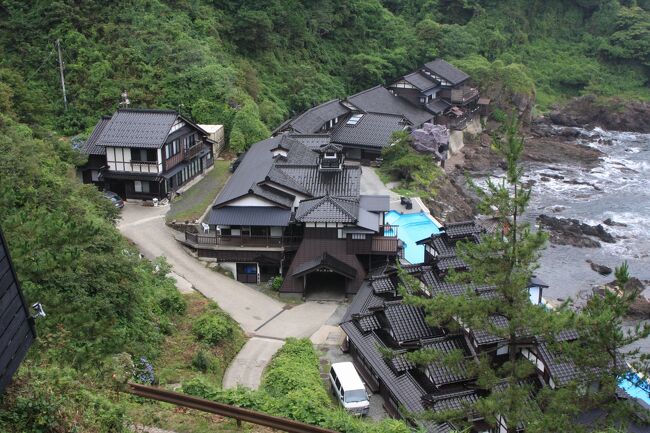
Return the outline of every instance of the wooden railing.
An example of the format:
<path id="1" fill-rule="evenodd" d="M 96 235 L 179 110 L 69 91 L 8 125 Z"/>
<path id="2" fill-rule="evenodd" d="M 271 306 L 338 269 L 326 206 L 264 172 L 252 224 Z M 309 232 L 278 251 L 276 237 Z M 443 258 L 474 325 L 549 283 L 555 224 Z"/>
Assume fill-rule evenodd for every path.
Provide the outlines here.
<path id="1" fill-rule="evenodd" d="M 133 172 L 150 173 L 159 173 L 158 161 L 143 161 L 131 160 L 130 163 L 131 170 L 129 170 Z"/>
<path id="2" fill-rule="evenodd" d="M 349 237 L 347 240 L 346 250 L 348 254 L 370 254 L 377 253 L 396 254 L 398 249 L 399 243 L 397 236 L 398 226 L 382 226 L 378 232 L 384 235 L 369 235 L 364 239 L 353 239 Z"/>
<path id="3" fill-rule="evenodd" d="M 195 157 L 200 152 L 202 147 L 203 147 L 201 142 L 198 142 L 197 144 L 184 150 L 184 159 L 185 161 L 189 161 Z"/>
<path id="4" fill-rule="evenodd" d="M 239 247 L 281 247 L 294 246 L 299 244 L 302 238 L 297 236 L 275 236 L 253 235 L 236 236 L 232 235 L 206 234 L 194 233 L 185 231 L 185 238 L 186 241 L 196 245 L 209 245 Z"/>
<path id="5" fill-rule="evenodd" d="M 456 89 L 452 89 L 451 92 L 451 99 L 450 97 L 452 103 L 464 103 L 470 101 L 475 98 L 479 95 L 478 89 L 474 88 L 466 87 Z"/>

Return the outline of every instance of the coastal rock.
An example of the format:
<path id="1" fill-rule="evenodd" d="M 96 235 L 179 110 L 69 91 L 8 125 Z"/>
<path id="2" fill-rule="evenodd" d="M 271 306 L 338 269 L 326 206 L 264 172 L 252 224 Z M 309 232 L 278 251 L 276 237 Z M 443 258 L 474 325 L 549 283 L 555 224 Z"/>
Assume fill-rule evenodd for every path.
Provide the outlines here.
<path id="1" fill-rule="evenodd" d="M 550 230 L 550 238 L 552 243 L 559 245 L 570 245 L 578 247 L 595 248 L 600 247 L 600 243 L 592 238 L 593 237 L 607 243 L 616 243 L 615 238 L 608 232 L 604 228 L 601 224 L 592 226 L 574 219 L 560 218 L 541 214 L 538 218 L 539 222 Z"/>
<path id="2" fill-rule="evenodd" d="M 650 104 L 646 102 L 626 101 L 616 98 L 601 100 L 592 95 L 586 95 L 572 100 L 564 106 L 556 109 L 550 113 L 549 118 L 555 124 L 572 127 L 600 126 L 609 130 L 650 133 Z"/>
<path id="3" fill-rule="evenodd" d="M 613 270 L 609 267 L 604 265 L 601 265 L 591 261 L 592 260 L 587 260 L 587 261 L 590 265 L 591 269 L 600 274 L 601 275 L 605 276 L 611 274 Z"/>
<path id="4" fill-rule="evenodd" d="M 610 226 L 614 226 L 627 227 L 627 224 L 622 223 L 618 222 L 615 221 L 610 218 L 607 218 L 607 219 L 603 221 L 603 224 Z"/>

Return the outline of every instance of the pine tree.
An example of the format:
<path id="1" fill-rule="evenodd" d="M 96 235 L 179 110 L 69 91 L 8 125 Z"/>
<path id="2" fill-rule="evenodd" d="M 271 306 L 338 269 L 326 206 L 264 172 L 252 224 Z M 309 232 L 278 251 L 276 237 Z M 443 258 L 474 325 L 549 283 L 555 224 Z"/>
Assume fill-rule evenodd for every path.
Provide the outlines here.
<path id="1" fill-rule="evenodd" d="M 492 390 L 474 407 L 492 424 L 500 417 L 506 420 L 509 431 L 515 431 L 519 425 L 532 430 L 534 425 L 544 425 L 547 432 L 552 430 L 534 401 L 533 387 L 525 380 L 535 376 L 535 366 L 519 354 L 521 348 L 534 344 L 535 339 L 554 340 L 555 335 L 567 326 L 567 315 L 564 309 L 552 311 L 530 302 L 529 284 L 548 236 L 540 230 L 534 230 L 522 217 L 530 200 L 531 190 L 522 181 L 523 170 L 519 163 L 524 146 L 517 120 L 513 118 L 506 126 L 504 137 L 494 137 L 492 149 L 504 158 L 507 168 L 503 180 L 488 179 L 483 189 L 468 179 L 480 200 L 479 213 L 490 217 L 496 223 L 493 231 L 482 235 L 480 243 L 460 242 L 456 244 L 457 255 L 467 264 L 468 270 L 449 274 L 447 281 L 467 283 L 469 287 L 492 287 L 497 296 L 483 297 L 474 290 L 468 290 L 465 296 L 438 295 L 430 299 L 405 294 L 406 301 L 425 307 L 430 325 L 456 329 L 462 327 L 485 330 L 501 339 L 500 350 L 508 352 L 497 363 L 495 353 L 480 353 L 477 360 L 465 360 L 466 368 L 475 375 L 477 385 L 484 390 Z M 422 363 L 428 359 L 440 359 L 440 354 L 423 351 L 411 356 L 414 361 Z M 553 421 L 559 432 L 565 428 L 568 416 L 556 416 Z M 564 402 L 563 409 L 565 413 L 574 412 L 570 403 Z M 453 354 L 448 363 L 459 363 L 457 354 Z"/>

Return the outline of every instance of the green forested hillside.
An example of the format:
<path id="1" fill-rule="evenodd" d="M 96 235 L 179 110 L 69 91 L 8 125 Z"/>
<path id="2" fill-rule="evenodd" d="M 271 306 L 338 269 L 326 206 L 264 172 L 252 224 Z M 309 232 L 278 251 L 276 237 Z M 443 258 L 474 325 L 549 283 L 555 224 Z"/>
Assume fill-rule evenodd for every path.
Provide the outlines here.
<path id="1" fill-rule="evenodd" d="M 650 3 L 646 0 L 322 0 L 238 0 L 184 0 L 173 2 L 154 0 L 108 2 L 67 0 L 28 2 L 9 0 L 1 3 L 0 40 L 0 110 L 15 113 L 23 122 L 73 135 L 92 127 L 100 114 L 110 113 L 117 105 L 122 88 L 127 89 L 134 106 L 179 108 L 201 122 L 225 122 L 236 150 L 268 134 L 281 120 L 316 103 L 389 80 L 437 55 L 453 60 L 472 73 L 482 86 L 494 85 L 495 80 L 530 94 L 534 82 L 540 107 L 545 110 L 552 102 L 585 93 L 650 99 Z M 57 38 L 61 40 L 70 105 L 66 113 L 63 109 L 54 43 Z"/>

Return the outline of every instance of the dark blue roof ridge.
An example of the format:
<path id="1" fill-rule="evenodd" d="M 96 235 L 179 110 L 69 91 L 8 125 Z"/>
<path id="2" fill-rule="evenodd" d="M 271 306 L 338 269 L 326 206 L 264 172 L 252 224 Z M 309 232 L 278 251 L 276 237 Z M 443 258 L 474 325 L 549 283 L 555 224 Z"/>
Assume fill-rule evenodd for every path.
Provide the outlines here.
<path id="1" fill-rule="evenodd" d="M 118 111 L 123 112 L 145 112 L 150 113 L 171 114 L 175 114 L 179 115 L 181 114 L 177 111 L 172 109 L 165 109 L 145 108 L 118 108 L 117 112 Z"/>

